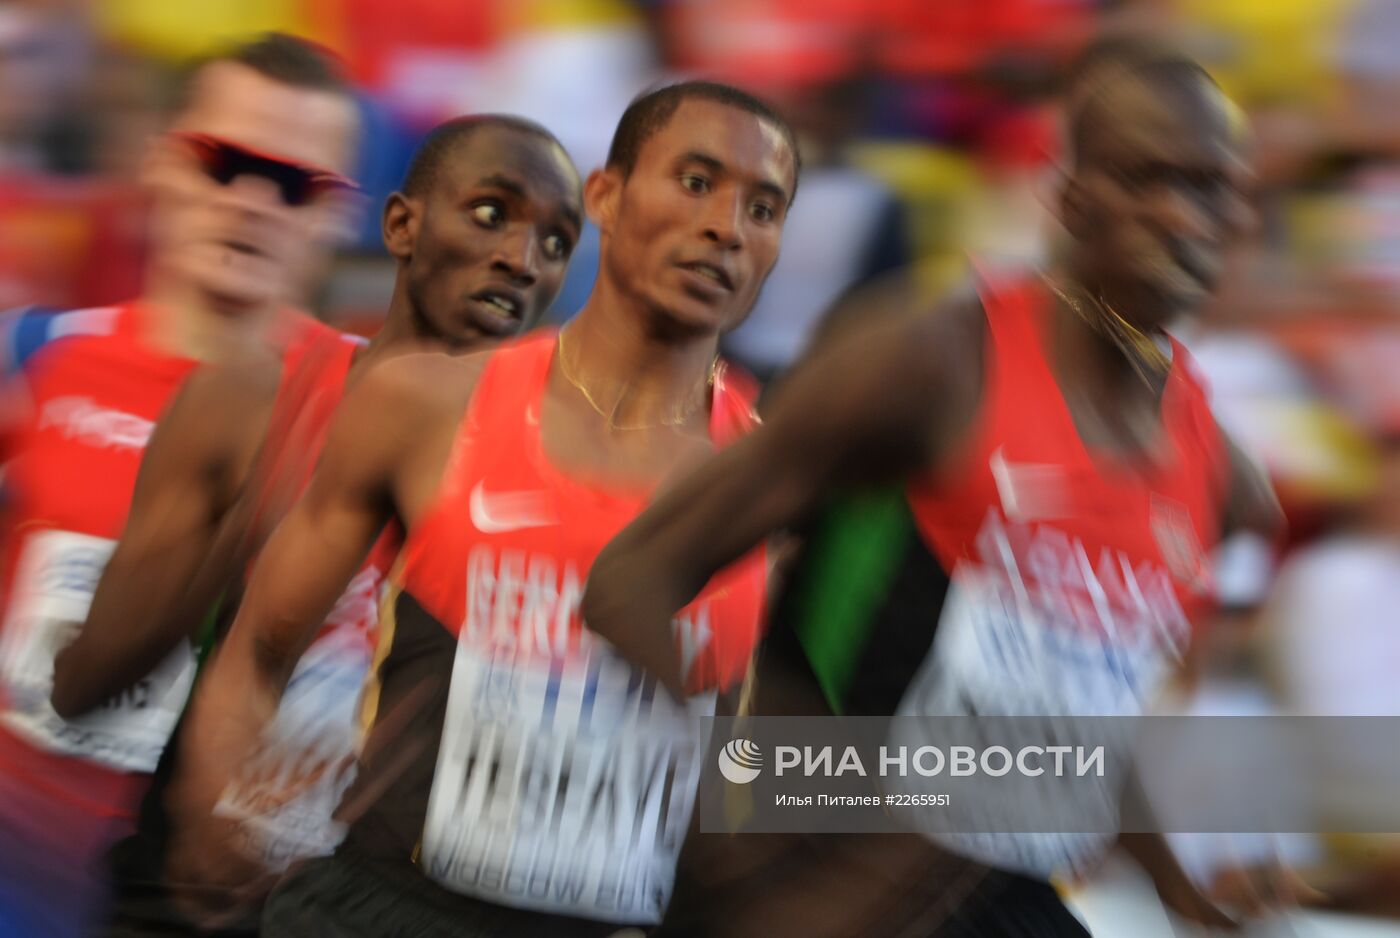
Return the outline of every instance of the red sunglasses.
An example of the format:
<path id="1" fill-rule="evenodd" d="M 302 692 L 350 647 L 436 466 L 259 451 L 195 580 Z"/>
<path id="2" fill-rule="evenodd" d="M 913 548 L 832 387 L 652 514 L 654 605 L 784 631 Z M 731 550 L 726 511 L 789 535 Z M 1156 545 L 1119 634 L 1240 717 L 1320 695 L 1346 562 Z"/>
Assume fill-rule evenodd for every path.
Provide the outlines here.
<path id="1" fill-rule="evenodd" d="M 270 180 L 277 185 L 283 202 L 290 207 L 304 205 L 333 190 L 355 190 L 359 188 L 354 181 L 338 173 L 269 155 L 209 134 L 175 131 L 168 135 L 182 144 L 194 155 L 204 173 L 221 186 L 226 186 L 239 176 L 252 175 Z"/>

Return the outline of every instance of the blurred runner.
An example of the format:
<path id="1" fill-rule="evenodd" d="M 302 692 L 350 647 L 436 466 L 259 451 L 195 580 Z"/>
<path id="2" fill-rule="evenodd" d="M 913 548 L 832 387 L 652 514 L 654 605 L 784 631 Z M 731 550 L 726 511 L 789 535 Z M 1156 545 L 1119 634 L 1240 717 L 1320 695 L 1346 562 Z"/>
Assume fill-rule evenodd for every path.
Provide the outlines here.
<path id="1" fill-rule="evenodd" d="M 664 911 L 690 814 L 704 738 L 699 717 L 714 710 L 718 692 L 741 680 L 758 633 L 766 577 L 762 552 L 753 553 L 674 620 L 674 640 L 687 665 L 682 682 L 694 698 L 680 706 L 580 627 L 576 607 L 594 555 L 671 478 L 750 426 L 751 398 L 716 359 L 717 337 L 747 315 L 776 257 L 800 167 L 791 132 L 768 108 L 742 92 L 712 83 L 685 83 L 642 96 L 619 123 L 606 167 L 591 174 L 585 190 L 588 212 L 601 231 L 602 262 L 597 287 L 585 308 L 565 330 L 529 338 L 486 357 L 405 356 L 377 368 L 349 396 L 306 494 L 267 543 L 230 636 L 194 702 L 180 779 L 174 868 L 215 884 L 236 879 L 212 807 L 252 747 L 303 647 L 386 523 L 396 519 L 407 532 L 391 619 L 385 621 L 365 709 L 372 720 L 357 780 L 341 810 L 363 813 L 334 857 L 310 863 L 274 892 L 264 914 L 264 934 L 602 935 L 623 924 L 654 925 Z"/>
<path id="2" fill-rule="evenodd" d="M 335 410 L 345 393 L 374 363 L 410 351 L 465 351 L 534 324 L 557 293 L 582 223 L 581 184 L 576 170 L 552 134 L 533 123 L 503 115 L 454 120 L 435 129 L 422 145 L 399 193 L 390 196 L 383 213 L 384 242 L 400 268 L 384 327 L 368 345 L 329 329 L 297 344 L 282 359 L 273 354 L 198 372 L 186 383 L 151 437 L 123 534 L 99 584 L 85 626 L 56 662 L 52 703 L 60 715 L 74 718 L 118 694 L 144 695 L 160 662 L 191 643 L 220 596 L 235 596 L 253 554 L 308 480 Z M 279 873 L 294 858 L 331 853 L 342 831 L 330 818 L 352 776 L 359 721 L 356 706 L 373 651 L 382 583 L 398 551 L 399 534 L 386 530 L 293 673 L 264 749 L 243 768 L 240 784 L 221 801 L 221 814 L 246 819 L 251 861 Z M 120 933 L 139 931 L 138 920 L 170 918 L 160 883 L 164 833 L 158 794 L 141 824 L 149 844 L 132 844 L 116 858 L 122 887 Z"/>
<path id="3" fill-rule="evenodd" d="M 357 118 L 350 92 L 327 55 L 296 39 L 272 35 L 209 60 L 194 71 L 171 130 L 152 143 L 143 177 L 151 199 L 151 253 L 143 297 L 120 306 L 54 315 L 44 326 L 51 340 L 28 357 L 22 375 L 7 388 L 4 435 L 6 505 L 3 622 L 0 635 L 0 920 L 9 934 L 64 935 L 79 932 L 101 893 L 92 865 L 114 839 L 130 829 L 137 805 L 188 690 L 194 662 L 187 650 L 164 661 L 139 692 L 111 699 L 96 713 L 76 722 L 61 719 L 49 705 L 53 660 L 83 616 L 126 514 L 141 456 L 156 419 L 184 377 L 201 361 L 227 360 L 264 343 L 282 345 L 324 327 L 286 308 L 310 269 L 318 268 L 344 215 Z"/>
<path id="4" fill-rule="evenodd" d="M 846 332 L 797 369 L 776 397 L 770 424 L 712 461 L 657 502 L 599 555 L 583 605 L 588 624 L 677 692 L 682 684 L 664 624 L 708 577 L 770 534 L 801 521 L 833 491 L 874 483 L 901 483 L 928 559 L 917 589 L 937 600 L 920 634 L 861 634 L 826 650 L 847 668 L 841 700 L 860 712 L 894 714 L 1140 714 L 1186 652 L 1193 617 L 1208 595 L 1205 551 L 1231 526 L 1273 527 L 1277 508 L 1263 480 L 1234 450 L 1211 416 L 1188 355 L 1164 330 L 1206 300 L 1219 273 L 1223 246 L 1241 218 L 1236 140 L 1224 98 L 1198 65 L 1145 42 L 1129 48 L 1091 48 L 1070 80 L 1072 162 L 1063 186 L 1059 213 L 1070 238 L 1044 277 L 978 282 L 976 294 L 923 311 L 888 286 L 854 300 L 843 318 L 876 325 Z M 911 933 L 950 935 L 1084 935 L 1047 879 L 1087 869 L 1108 846 L 1099 840 L 1050 834 L 944 837 L 941 845 L 992 869 L 959 906 Z M 723 927 L 683 923 L 676 934 L 743 934 L 733 922 L 764 921 L 764 902 L 798 904 L 832 936 L 857 927 L 839 890 L 802 888 L 748 893 L 755 915 L 725 907 Z M 1229 921 L 1190 884 L 1159 836 L 1124 836 L 1124 844 L 1150 872 L 1164 901 L 1188 918 L 1219 926 Z M 1035 614 L 1015 621 L 1029 654 L 1013 668 L 980 655 L 978 631 L 996 621 L 995 610 L 1024 608 L 1000 590 L 1021 586 Z M 898 570 L 887 583 L 897 589 L 906 577 Z"/>

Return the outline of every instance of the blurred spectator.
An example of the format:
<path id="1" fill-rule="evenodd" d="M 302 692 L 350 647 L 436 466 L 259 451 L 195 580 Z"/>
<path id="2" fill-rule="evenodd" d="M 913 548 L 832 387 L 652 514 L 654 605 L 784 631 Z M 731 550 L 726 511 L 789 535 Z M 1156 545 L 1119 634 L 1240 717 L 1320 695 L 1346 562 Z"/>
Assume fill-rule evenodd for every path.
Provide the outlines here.
<path id="1" fill-rule="evenodd" d="M 849 163 L 847 146 L 859 124 L 866 98 L 866 84 L 857 76 L 844 76 L 770 95 L 798 132 L 804 161 L 801 191 L 790 210 L 785 246 L 759 301 L 745 323 L 725 339 L 726 353 L 764 379 L 788 367 L 805 347 L 821 317 L 842 294 L 880 274 L 903 266 L 910 260 L 903 207 L 886 184 Z"/>
<path id="2" fill-rule="evenodd" d="M 342 3 L 321 3 L 316 0 L 202 0 L 198 4 L 172 3 L 162 0 L 103 0 L 91 5 L 91 15 L 98 29 L 109 40 L 153 58 L 171 62 L 187 61 L 210 53 L 214 47 L 227 43 L 231 38 L 269 31 L 292 33 L 325 42 L 329 38 L 317 28 L 329 9 Z"/>
<path id="3" fill-rule="evenodd" d="M 483 102 L 472 94 L 481 86 L 485 58 L 496 39 L 496 17 L 504 5 L 496 0 L 466 3 L 443 3 L 436 0 L 305 0 L 327 42 L 348 58 L 354 78 L 420 131 L 466 110 L 480 110 Z M 464 108 L 464 99 L 472 104 Z"/>
<path id="4" fill-rule="evenodd" d="M 61 124 L 73 105 L 87 72 L 92 43 L 76 3 L 56 1 L 45 3 L 12 3 L 0 6 L 0 129 L 0 172 L 52 170 L 63 165 Z"/>
<path id="5" fill-rule="evenodd" d="M 662 66 L 647 21 L 635 5 L 621 0 L 586 0 L 580 3 L 557 0 L 528 0 L 514 4 L 502 20 L 500 40 L 480 88 L 471 90 L 472 101 L 491 110 L 522 114 L 552 128 L 584 174 L 605 163 L 611 132 L 631 99 L 663 79 Z M 596 228 L 588 222 L 577 246 L 563 287 L 549 315 L 550 322 L 564 322 L 580 310 L 592 290 L 597 273 L 600 247 Z"/>
<path id="6" fill-rule="evenodd" d="M 1396 609 L 1400 607 L 1400 433 L 1386 428 L 1377 444 L 1381 468 L 1370 496 L 1355 506 L 1335 531 L 1293 554 L 1283 568 L 1268 605 L 1259 639 L 1267 671 L 1283 712 L 1311 716 L 1355 717 L 1400 715 L 1400 686 L 1395 679 L 1395 663 L 1400 654 L 1400 633 L 1395 628 Z M 1375 829 L 1377 819 L 1392 817 L 1395 793 L 1400 784 L 1392 759 L 1358 743 L 1361 737 L 1355 732 L 1335 732 L 1315 739 L 1309 762 L 1315 774 L 1319 829 L 1360 832 Z M 1393 835 L 1355 833 L 1314 838 L 1314 880 L 1337 907 L 1374 914 L 1400 915 L 1400 844 Z"/>
<path id="7" fill-rule="evenodd" d="M 1211 332 L 1193 341 L 1190 346 L 1211 386 L 1212 406 L 1217 418 L 1245 450 L 1262 463 L 1290 514 L 1299 521 L 1305 514 L 1355 502 L 1374 482 L 1369 446 L 1353 421 L 1321 394 L 1312 376 L 1276 341 L 1247 329 Z"/>
<path id="8" fill-rule="evenodd" d="M 1285 703 L 1296 712 L 1320 715 L 1400 715 L 1400 682 L 1396 681 L 1395 662 L 1400 659 L 1400 631 L 1395 628 L 1396 609 L 1400 609 L 1400 434 L 1392 434 L 1379 445 L 1381 470 L 1371 496 L 1357 506 L 1334 532 L 1294 554 L 1282 571 L 1269 608 L 1269 634 L 1265 636 Z"/>

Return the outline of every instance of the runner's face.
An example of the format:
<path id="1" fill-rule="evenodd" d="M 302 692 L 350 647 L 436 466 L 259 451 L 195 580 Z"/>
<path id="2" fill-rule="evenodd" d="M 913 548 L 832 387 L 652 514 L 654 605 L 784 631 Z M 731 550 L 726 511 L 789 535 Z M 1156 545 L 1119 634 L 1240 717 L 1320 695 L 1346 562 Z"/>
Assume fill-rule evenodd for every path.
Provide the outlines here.
<path id="1" fill-rule="evenodd" d="M 795 160 L 786 138 L 775 126 L 746 111 L 714 102 L 692 99 L 683 102 L 667 124 L 643 144 L 632 172 L 616 191 L 615 211 L 594 214 L 605 237 L 603 265 L 624 290 L 686 328 L 713 334 L 736 327 L 751 309 L 779 253 L 783 225 L 795 182 Z"/>
<path id="2" fill-rule="evenodd" d="M 1085 149 L 1076 173 L 1085 200 L 1078 234 L 1091 272 L 1116 310 L 1133 324 L 1144 329 L 1164 327 L 1176 316 L 1196 311 L 1214 290 L 1220 275 L 1227 238 L 1238 231 L 1245 212 L 1238 187 L 1243 163 L 1218 90 L 1200 78 L 1154 86 L 1131 78 L 1102 93 L 1097 113 L 1102 119 L 1086 133 Z"/>
<path id="3" fill-rule="evenodd" d="M 221 185 L 205 171 L 194 150 L 167 136 L 156 142 L 146 167 L 146 179 L 153 196 L 153 248 L 156 262 L 169 275 L 185 281 L 218 306 L 238 313 L 273 303 L 300 303 L 327 260 L 332 240 L 345 217 L 348 195 L 328 191 L 300 206 L 287 205 L 276 183 L 262 176 L 240 175 Z M 218 61 L 199 73 L 189 106 L 175 123 L 175 132 L 204 135 L 272 157 L 341 174 L 349 173 L 357 119 L 352 100 L 338 94 L 281 84 L 239 64 Z"/>
<path id="4" fill-rule="evenodd" d="M 430 190 L 422 199 L 412 199 L 412 241 L 406 258 L 409 295 L 419 316 L 436 336 L 459 346 L 489 338 L 513 335 L 535 324 L 558 294 L 580 232 L 582 212 L 581 182 L 574 165 L 559 145 L 533 134 L 498 126 L 485 126 L 478 129 L 443 160 Z"/>

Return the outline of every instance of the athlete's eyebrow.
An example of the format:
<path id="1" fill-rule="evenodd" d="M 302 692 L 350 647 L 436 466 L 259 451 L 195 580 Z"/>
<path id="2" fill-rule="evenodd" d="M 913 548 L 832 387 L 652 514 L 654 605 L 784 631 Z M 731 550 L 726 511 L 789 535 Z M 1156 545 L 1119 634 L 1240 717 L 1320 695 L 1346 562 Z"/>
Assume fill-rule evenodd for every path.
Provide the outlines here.
<path id="1" fill-rule="evenodd" d="M 710 170 L 717 173 L 723 172 L 726 168 L 724 163 L 718 157 L 699 151 L 688 151 L 679 158 L 678 163 L 698 163 Z"/>
<path id="2" fill-rule="evenodd" d="M 526 197 L 524 186 L 517 180 L 511 177 L 500 174 L 490 174 L 480 179 L 477 183 L 478 188 L 497 188 L 522 198 Z"/>
<path id="3" fill-rule="evenodd" d="M 571 223 L 576 230 L 582 230 L 583 226 L 583 219 L 580 210 L 572 204 L 568 204 L 562 207 L 561 212 L 567 221 Z"/>
<path id="4" fill-rule="evenodd" d="M 680 156 L 679 163 L 697 163 L 714 173 L 721 173 L 727 170 L 726 165 L 718 158 L 702 151 L 689 151 Z M 767 178 L 761 178 L 755 181 L 757 188 L 779 200 L 784 206 L 790 201 L 787 191 L 779 183 Z"/>

